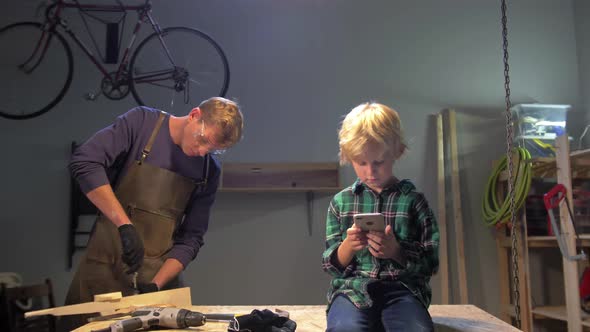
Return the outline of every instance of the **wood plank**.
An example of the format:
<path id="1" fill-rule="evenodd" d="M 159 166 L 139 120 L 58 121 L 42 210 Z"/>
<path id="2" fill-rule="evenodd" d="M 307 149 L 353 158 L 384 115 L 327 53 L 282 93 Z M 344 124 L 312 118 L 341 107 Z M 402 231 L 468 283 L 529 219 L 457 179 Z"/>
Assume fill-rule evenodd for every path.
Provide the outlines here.
<path id="1" fill-rule="evenodd" d="M 532 309 L 530 283 L 530 274 L 528 242 L 526 240 L 528 235 L 527 232 L 527 226 L 526 215 L 523 210 L 517 212 L 516 218 L 520 218 L 521 222 L 517 235 L 518 249 L 518 258 L 519 276 L 518 274 L 519 282 L 520 308 L 521 330 L 529 332 L 533 332 Z"/>
<path id="2" fill-rule="evenodd" d="M 484 331 L 503 332 L 515 332 L 519 330 L 473 305 L 430 305 L 429 312 L 433 319 L 436 332 Z M 326 305 L 266 305 L 257 305 L 255 306 L 193 306 L 187 309 L 204 313 L 247 314 L 254 309 L 267 309 L 272 310 L 279 309 L 289 312 L 290 318 L 297 323 L 297 332 L 322 332 L 326 330 Z M 201 327 L 193 327 L 189 331 L 227 332 L 227 323 L 217 323 L 211 322 Z M 88 332 L 106 327 L 114 321 L 96 321 L 75 330 L 75 332 Z M 188 331 L 190 329 L 168 329 L 169 332 Z"/>
<path id="3" fill-rule="evenodd" d="M 512 279 L 509 272 L 508 265 L 509 267 L 509 262 L 508 258 L 509 252 L 508 248 L 501 246 L 499 242 L 499 234 L 496 238 L 496 242 L 498 257 L 498 274 L 499 282 L 500 302 L 500 306 L 502 309 L 500 318 L 509 324 L 510 320 L 510 313 L 506 310 L 510 305 L 510 289 L 511 291 L 510 282 Z"/>
<path id="4" fill-rule="evenodd" d="M 437 218 L 440 238 L 439 247 L 439 269 L 441 297 L 441 304 L 449 304 L 449 287 L 450 289 L 449 280 L 448 255 L 447 242 L 446 211 L 446 199 L 445 176 L 445 161 L 444 148 L 443 125 L 442 114 L 437 114 L 436 117 L 437 139 L 437 163 L 438 197 L 438 209 Z"/>
<path id="5" fill-rule="evenodd" d="M 251 191 L 255 190 L 272 191 L 283 191 L 340 190 L 339 167 L 338 163 L 227 163 L 222 166 L 221 183 L 220 189 L 223 191 Z"/>
<path id="6" fill-rule="evenodd" d="M 568 260 L 564 257 L 562 257 L 565 288 L 565 294 L 567 310 L 568 324 L 568 332 L 582 332 L 580 307 L 579 288 L 577 262 Z M 563 135 L 556 138 L 556 151 L 557 173 L 558 183 L 564 185 L 567 191 L 566 198 L 569 202 L 573 202 L 572 195 L 572 186 L 570 169 L 570 152 L 568 139 L 568 135 Z M 560 221 L 561 231 L 565 238 L 568 251 L 573 256 L 576 252 L 575 233 L 573 229 L 566 204 L 561 204 L 560 209 Z"/>
<path id="7" fill-rule="evenodd" d="M 221 192 L 236 193 L 266 193 L 270 192 L 275 193 L 288 193 L 286 192 L 294 193 L 309 192 L 309 191 L 325 193 L 335 193 L 343 189 L 339 187 L 294 187 L 284 187 L 268 188 L 264 187 L 254 188 L 250 187 L 238 188 L 229 188 L 220 188 L 219 191 Z"/>
<path id="8" fill-rule="evenodd" d="M 495 229 L 495 239 L 498 256 L 498 271 L 500 298 L 501 315 L 500 318 L 506 322 L 511 323 L 510 311 L 507 310 L 511 305 L 510 301 L 511 283 L 512 278 L 510 274 L 509 263 L 509 257 L 511 245 L 511 241 L 507 241 L 509 246 L 505 246 L 504 243 L 508 238 L 505 234 L 505 227 L 503 224 L 502 227 Z M 505 197 L 507 182 L 499 182 L 495 189 L 496 196 L 499 200 L 503 200 Z"/>
<path id="9" fill-rule="evenodd" d="M 435 332 L 475 331 L 513 332 L 519 330 L 494 316 L 473 305 L 432 305 L 429 310 L 435 324 Z"/>
<path id="10" fill-rule="evenodd" d="M 449 133 L 446 135 L 450 144 L 451 170 L 452 191 L 453 199 L 453 218 L 455 226 L 454 229 L 456 235 L 456 239 L 455 243 L 456 247 L 459 291 L 459 303 L 464 304 L 468 304 L 468 288 L 466 270 L 464 245 L 463 224 L 461 200 L 458 157 L 458 151 L 456 129 L 456 122 L 455 111 L 447 109 L 445 112 L 448 123 Z"/>
<path id="11" fill-rule="evenodd" d="M 237 162 L 228 162 L 223 164 L 223 169 L 230 171 L 238 171 L 249 170 L 258 168 L 263 169 L 267 169 L 287 171 L 296 170 L 334 170 L 339 169 L 339 164 L 336 162 L 288 162 L 280 163 L 282 162 L 272 163 L 259 163 Z"/>
<path id="12" fill-rule="evenodd" d="M 159 304 L 167 304 L 175 306 L 183 307 L 191 305 L 191 296 L 189 287 L 186 287 L 177 289 L 137 295 L 122 297 L 118 301 L 112 302 L 90 302 L 39 310 L 26 312 L 24 317 L 29 317 L 41 315 L 52 315 L 56 316 L 80 314 L 97 313 L 110 314 L 126 310 L 133 307 L 154 305 Z"/>

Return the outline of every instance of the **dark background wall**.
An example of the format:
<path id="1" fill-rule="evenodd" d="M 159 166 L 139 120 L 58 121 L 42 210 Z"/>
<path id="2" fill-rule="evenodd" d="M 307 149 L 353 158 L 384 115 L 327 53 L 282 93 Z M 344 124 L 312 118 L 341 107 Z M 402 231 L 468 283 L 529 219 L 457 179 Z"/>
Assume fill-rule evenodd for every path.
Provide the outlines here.
<path id="1" fill-rule="evenodd" d="M 223 47 L 230 61 L 232 78 L 227 96 L 242 103 L 246 122 L 245 139 L 225 156 L 227 162 L 314 162 L 337 161 L 337 129 L 343 115 L 360 103 L 371 99 L 390 105 L 400 111 L 410 150 L 394 169 L 399 178 L 412 178 L 436 210 L 436 143 L 432 115 L 448 107 L 457 109 L 468 282 L 471 302 L 497 315 L 499 311 L 496 250 L 491 230 L 481 222 L 480 202 L 492 162 L 504 152 L 504 100 L 499 1 L 480 0 L 422 1 L 372 0 L 368 1 L 184 0 L 155 1 L 154 14 L 163 26 L 188 25 L 210 33 Z M 52 277 L 61 304 L 73 272 L 66 268 L 69 178 L 66 168 L 71 140 L 82 141 L 134 105 L 132 98 L 117 102 L 102 98 L 90 103 L 81 97 L 99 87 L 100 75 L 76 50 L 74 82 L 64 101 L 46 115 L 22 122 L 0 119 L 1 183 L 0 270 L 19 272 L 28 283 Z M 329 279 L 319 266 L 324 244 L 325 214 L 331 195 L 317 194 L 313 202 L 311 236 L 307 227 L 305 193 L 219 193 L 204 248 L 185 274 L 196 304 L 324 304 Z M 513 103 L 530 102 L 571 104 L 570 132 L 576 139 L 585 125 L 588 102 L 588 3 L 580 0 L 509 0 L 510 75 Z M 32 19 L 36 1 L 0 2 L 0 24 Z M 455 238 L 449 225 L 451 272 L 457 267 L 452 249 Z M 440 301 L 439 278 L 433 277 L 434 303 Z M 343 168 L 342 179 L 346 185 L 355 178 L 350 168 Z M 70 24 L 80 26 L 79 18 L 73 13 Z M 451 286 L 457 299 L 457 284 Z"/>

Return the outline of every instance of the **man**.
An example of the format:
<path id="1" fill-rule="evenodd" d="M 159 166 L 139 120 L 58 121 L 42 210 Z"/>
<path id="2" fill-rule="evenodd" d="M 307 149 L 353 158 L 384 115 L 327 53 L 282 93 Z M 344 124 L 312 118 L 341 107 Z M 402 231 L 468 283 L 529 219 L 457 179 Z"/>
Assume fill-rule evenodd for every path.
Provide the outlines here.
<path id="1" fill-rule="evenodd" d="M 84 255 L 67 294 L 66 304 L 72 304 L 93 301 L 93 295 L 121 291 L 124 296 L 181 287 L 180 273 L 196 256 L 203 245 L 203 237 L 207 230 L 210 211 L 219 184 L 220 166 L 216 156 L 237 143 L 242 138 L 243 118 L 237 103 L 220 97 L 215 97 L 204 101 L 185 116 L 178 117 L 145 107 L 137 107 L 122 115 L 111 125 L 99 131 L 75 151 L 70 162 L 71 172 L 88 198 L 100 211 Z"/>

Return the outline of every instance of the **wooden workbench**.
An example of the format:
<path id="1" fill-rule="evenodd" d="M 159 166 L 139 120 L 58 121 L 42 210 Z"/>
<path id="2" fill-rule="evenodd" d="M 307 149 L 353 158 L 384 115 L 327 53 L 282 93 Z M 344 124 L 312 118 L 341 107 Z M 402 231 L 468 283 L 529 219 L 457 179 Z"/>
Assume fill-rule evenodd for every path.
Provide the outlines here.
<path id="1" fill-rule="evenodd" d="M 472 305 L 431 305 L 429 311 L 435 324 L 435 332 L 476 331 L 511 332 L 520 331 L 497 318 Z M 297 332 L 324 332 L 326 327 L 325 305 L 298 305 L 294 306 L 288 305 L 270 305 L 268 306 L 193 306 L 190 310 L 206 313 L 221 313 L 244 314 L 250 313 L 254 309 L 267 309 L 271 310 L 280 309 L 289 312 L 290 318 L 297 323 Z M 227 332 L 227 323 L 218 323 L 210 322 L 203 326 L 189 329 L 194 331 Z M 74 331 L 76 332 L 88 332 L 106 327 L 112 322 L 92 322 Z M 186 330 L 165 330 L 169 331 L 188 331 Z"/>

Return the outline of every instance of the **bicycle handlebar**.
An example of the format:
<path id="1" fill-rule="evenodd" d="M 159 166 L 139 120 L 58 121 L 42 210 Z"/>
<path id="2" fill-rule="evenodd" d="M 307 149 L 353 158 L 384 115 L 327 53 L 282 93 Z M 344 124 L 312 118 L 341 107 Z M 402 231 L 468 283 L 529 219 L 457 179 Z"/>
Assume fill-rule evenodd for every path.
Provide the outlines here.
<path id="1" fill-rule="evenodd" d="M 43 1 L 47 7 L 48 6 L 61 5 L 68 8 L 91 9 L 111 8 L 115 8 L 114 5 L 98 4 L 100 3 L 93 2 L 86 4 L 80 4 L 80 0 L 47 0 Z M 133 5 L 125 5 L 122 0 L 114 0 L 117 4 L 122 10 L 135 10 L 139 9 L 148 8 L 151 6 L 151 0 L 142 0 L 143 4 Z M 42 3 L 40 6 L 44 6 Z"/>

